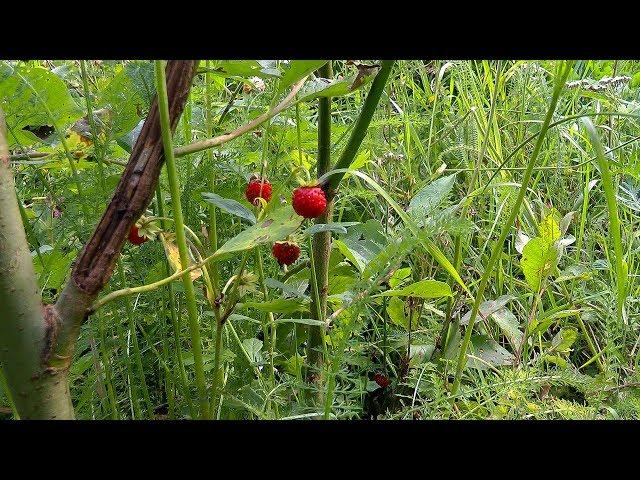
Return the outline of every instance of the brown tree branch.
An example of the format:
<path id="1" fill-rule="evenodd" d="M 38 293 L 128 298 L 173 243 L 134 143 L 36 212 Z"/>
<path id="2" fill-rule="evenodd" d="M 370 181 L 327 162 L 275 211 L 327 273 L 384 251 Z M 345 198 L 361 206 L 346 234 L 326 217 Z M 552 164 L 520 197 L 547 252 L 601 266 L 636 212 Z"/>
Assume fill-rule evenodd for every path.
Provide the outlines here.
<path id="1" fill-rule="evenodd" d="M 56 309 L 61 320 L 59 328 L 55 359 L 60 361 L 56 368 L 67 368 L 73 351 L 80 327 L 90 310 L 92 304 L 112 274 L 124 242 L 131 227 L 153 198 L 164 159 L 158 108 L 154 98 L 150 111 L 131 153 L 129 161 L 116 188 L 113 198 L 93 234 L 76 261 L 68 281 L 56 304 Z M 191 86 L 197 65 L 197 61 L 168 61 L 166 69 L 167 87 L 172 132 L 174 131 L 184 108 Z"/>
<path id="2" fill-rule="evenodd" d="M 68 371 L 80 328 L 88 314 L 89 308 L 111 276 L 130 228 L 148 205 L 153 197 L 164 159 L 157 102 L 155 99 L 113 197 L 91 238 L 77 259 L 67 282 L 56 304 L 43 306 L 38 291 L 31 258 L 16 202 L 12 173 L 9 169 L 9 157 L 4 137 L 0 135 L 0 266 L 0 360 L 16 406 L 21 418 L 74 418 L 68 386 Z M 171 127 L 174 131 L 183 110 L 197 65 L 197 61 L 168 61 L 166 71 Z"/>

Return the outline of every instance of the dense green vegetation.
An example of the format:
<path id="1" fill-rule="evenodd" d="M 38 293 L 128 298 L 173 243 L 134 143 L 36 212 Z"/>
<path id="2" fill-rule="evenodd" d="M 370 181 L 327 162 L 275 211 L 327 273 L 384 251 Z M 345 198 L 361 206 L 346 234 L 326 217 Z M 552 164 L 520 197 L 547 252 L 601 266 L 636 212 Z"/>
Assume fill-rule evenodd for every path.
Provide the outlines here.
<path id="1" fill-rule="evenodd" d="M 169 130 L 172 88 L 167 92 L 162 61 L 0 61 L 0 105 L 7 125 L 7 144 L 17 199 L 39 291 L 45 304 L 57 303 L 76 261 L 110 203 L 157 93 L 165 162 L 153 198 L 125 243 L 112 275 L 81 324 L 69 369 L 69 385 L 76 419 L 361 419 L 479 419 L 638 418 L 640 414 L 639 232 L 640 216 L 640 63 L 629 61 L 213 61 L 199 61 L 188 98 L 173 135 Z M 291 207 L 292 191 L 302 183 L 323 186 L 330 207 L 316 221 L 298 216 Z M 19 322 L 8 306 L 13 272 L 9 252 L 0 263 L 0 324 Z M 0 418 L 18 418 L 16 395 L 7 374 L 0 376 Z M 269 202 L 248 203 L 244 192 L 252 175 L 268 179 L 274 189 Z M 287 240 L 300 246 L 300 256 L 291 266 L 280 265 L 272 255 L 273 244 Z M 0 216 L 0 243 L 8 238 L 7 219 Z M 0 364 L 4 372 L 12 358 L 10 342 Z"/>

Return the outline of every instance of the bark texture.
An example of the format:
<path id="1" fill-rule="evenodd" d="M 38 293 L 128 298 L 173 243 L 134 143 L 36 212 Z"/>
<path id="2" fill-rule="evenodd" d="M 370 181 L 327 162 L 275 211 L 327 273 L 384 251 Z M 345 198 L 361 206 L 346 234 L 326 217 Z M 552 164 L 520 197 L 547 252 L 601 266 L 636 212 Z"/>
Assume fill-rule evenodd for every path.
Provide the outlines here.
<path id="1" fill-rule="evenodd" d="M 15 404 L 21 418 L 72 418 L 73 414 L 68 387 L 65 376 L 51 375 L 46 369 L 56 337 L 57 318 L 53 309 L 42 305 L 32 260 L 18 206 L 13 175 L 10 168 L 4 119 L 0 111 L 0 362 Z M 35 397 L 42 397 L 44 402 L 31 402 Z"/>
<path id="2" fill-rule="evenodd" d="M 155 99 L 112 199 L 93 234 L 76 261 L 68 281 L 55 305 L 43 305 L 38 290 L 28 245 L 19 212 L 5 138 L 0 135 L 0 361 L 17 409 L 23 419 L 70 419 L 74 417 L 68 384 L 68 372 L 81 325 L 90 313 L 90 306 L 111 276 L 130 228 L 148 205 L 153 197 L 164 159 L 157 101 Z M 168 61 L 166 70 L 171 126 L 174 131 L 188 96 L 197 65 L 197 61 Z"/>

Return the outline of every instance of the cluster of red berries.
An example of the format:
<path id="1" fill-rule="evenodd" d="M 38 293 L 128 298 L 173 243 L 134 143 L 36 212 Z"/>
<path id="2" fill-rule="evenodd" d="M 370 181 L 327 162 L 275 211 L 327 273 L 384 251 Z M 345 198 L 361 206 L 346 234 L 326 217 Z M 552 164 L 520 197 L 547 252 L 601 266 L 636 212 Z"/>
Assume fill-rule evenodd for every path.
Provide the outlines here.
<path id="1" fill-rule="evenodd" d="M 292 195 L 292 205 L 296 213 L 305 218 L 317 218 L 325 212 L 327 204 L 326 196 L 323 190 L 318 184 L 314 186 L 302 186 L 295 189 Z M 268 202 L 271 198 L 273 189 L 271 183 L 267 180 L 261 180 L 257 178 L 252 178 L 247 185 L 245 192 L 245 197 L 251 204 L 256 205 L 257 199 L 262 198 Z"/>
<path id="2" fill-rule="evenodd" d="M 325 211 L 327 206 L 327 202 L 325 194 L 323 190 L 318 184 L 314 186 L 302 186 L 295 189 L 292 194 L 292 207 L 297 214 L 305 218 L 316 218 L 322 215 Z M 267 180 L 253 177 L 249 182 L 245 190 L 245 197 L 252 205 L 257 205 L 258 198 L 262 198 L 268 202 L 271 198 L 273 189 L 271 183 Z M 272 253 L 280 265 L 291 265 L 297 260 L 300 254 L 300 247 L 292 242 L 287 241 L 283 242 L 276 242 L 273 246 Z"/>
<path id="3" fill-rule="evenodd" d="M 327 205 L 325 193 L 319 185 L 313 186 L 302 186 L 295 189 L 292 194 L 292 207 L 297 214 L 305 218 L 317 218 L 325 212 Z M 258 205 L 260 197 L 267 202 L 271 199 L 273 191 L 271 183 L 267 180 L 254 177 L 248 182 L 245 191 L 245 198 L 253 205 Z M 291 265 L 299 258 L 301 249 L 295 242 L 285 241 L 275 243 L 272 248 L 272 254 L 280 265 Z M 134 245 L 140 245 L 150 239 L 145 236 L 139 234 L 139 228 L 134 224 L 131 228 L 127 239 Z"/>

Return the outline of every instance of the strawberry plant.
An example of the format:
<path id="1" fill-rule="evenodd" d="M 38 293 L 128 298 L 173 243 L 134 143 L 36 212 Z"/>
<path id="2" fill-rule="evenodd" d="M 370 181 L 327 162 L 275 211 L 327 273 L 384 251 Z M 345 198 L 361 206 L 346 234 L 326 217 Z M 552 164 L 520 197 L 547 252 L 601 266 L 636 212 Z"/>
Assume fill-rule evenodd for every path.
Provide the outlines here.
<path id="1" fill-rule="evenodd" d="M 0 67 L 0 419 L 203 419 L 638 418 L 638 250 L 638 61 L 402 60 L 204 60 L 200 61 L 86 60 L 5 60 Z"/>

